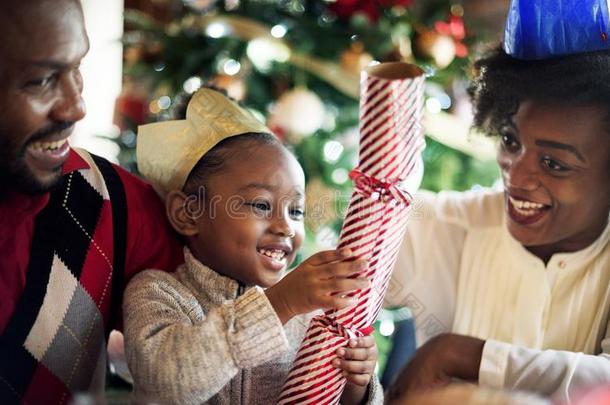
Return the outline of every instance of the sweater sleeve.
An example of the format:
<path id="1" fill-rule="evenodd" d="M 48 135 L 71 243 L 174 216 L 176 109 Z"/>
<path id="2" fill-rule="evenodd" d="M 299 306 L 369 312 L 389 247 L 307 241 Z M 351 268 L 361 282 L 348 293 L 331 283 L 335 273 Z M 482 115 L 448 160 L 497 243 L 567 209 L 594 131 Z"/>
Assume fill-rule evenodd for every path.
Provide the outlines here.
<path id="1" fill-rule="evenodd" d="M 553 396 L 562 403 L 569 403 L 573 400 L 572 396 L 580 390 L 589 386 L 610 383 L 610 338 L 608 335 L 602 342 L 603 352 L 598 355 L 588 355 L 581 353 L 565 351 L 532 349 L 493 340 L 486 341 L 484 348 L 479 375 L 479 384 L 486 386 L 536 392 L 545 396 Z"/>
<path id="2" fill-rule="evenodd" d="M 368 387 L 368 399 L 366 403 L 368 405 L 382 405 L 384 402 L 384 395 L 383 388 L 380 383 L 379 379 L 377 375 L 373 375 Z"/>
<path id="3" fill-rule="evenodd" d="M 204 402 L 220 391 L 243 368 L 250 368 L 280 356 L 288 349 L 288 343 L 282 325 L 262 290 L 254 287 L 237 299 L 228 301 L 204 314 L 202 308 L 188 290 L 170 275 L 157 271 L 147 271 L 135 276 L 126 289 L 124 303 L 126 353 L 129 366 L 134 379 L 134 389 L 137 396 L 142 399 L 166 401 L 170 403 L 192 404 Z"/>

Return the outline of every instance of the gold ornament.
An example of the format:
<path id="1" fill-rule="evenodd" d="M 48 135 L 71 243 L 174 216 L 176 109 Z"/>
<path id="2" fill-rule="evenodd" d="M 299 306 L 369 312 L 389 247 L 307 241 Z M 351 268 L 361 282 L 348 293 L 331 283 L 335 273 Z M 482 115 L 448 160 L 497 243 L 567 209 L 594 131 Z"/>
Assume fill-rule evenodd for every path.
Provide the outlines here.
<path id="1" fill-rule="evenodd" d="M 358 42 L 354 42 L 347 50 L 342 53 L 340 59 L 340 63 L 342 68 L 353 73 L 358 74 L 365 68 L 373 61 L 373 57 L 368 53 L 364 51 L 364 47 L 362 43 Z"/>
<path id="2" fill-rule="evenodd" d="M 428 30 L 424 30 L 419 32 L 416 42 L 417 49 L 421 54 L 434 60 L 435 64 L 442 69 L 446 67 L 455 59 L 456 54 L 455 41 L 449 36 L 440 34 L 434 31 Z"/>
<path id="3" fill-rule="evenodd" d="M 316 58 L 306 54 L 295 53 L 284 40 L 273 37 L 270 32 L 271 27 L 245 17 L 233 16 L 199 15 L 197 19 L 197 27 L 203 31 L 211 24 L 222 24 L 227 30 L 227 34 L 247 41 L 257 38 L 264 38 L 275 43 L 283 49 L 288 49 L 289 57 L 287 62 L 314 75 L 328 83 L 344 94 L 354 99 L 358 99 L 360 95 L 359 87 L 360 75 L 343 68 L 337 63 Z M 445 112 L 435 114 L 427 113 L 426 133 L 432 136 L 440 142 L 481 160 L 486 160 L 491 156 L 495 155 L 495 146 L 492 141 L 481 144 L 473 144 L 470 140 L 470 125 Z M 425 49 L 430 49 L 430 39 L 419 39 L 415 44 L 418 51 L 425 55 Z M 445 38 L 451 40 L 453 49 L 453 57 L 455 57 L 455 46 L 450 38 Z M 436 48 L 451 47 L 446 40 L 442 41 L 447 45 Z M 431 30 L 433 38 L 441 35 Z M 132 15 L 133 20 L 133 13 L 126 13 L 126 17 Z M 483 141 L 490 139 L 482 136 Z M 444 62 L 439 59 L 437 65 Z M 455 136 L 456 132 L 460 132 L 460 136 Z M 452 51 L 446 55 L 451 56 Z"/>

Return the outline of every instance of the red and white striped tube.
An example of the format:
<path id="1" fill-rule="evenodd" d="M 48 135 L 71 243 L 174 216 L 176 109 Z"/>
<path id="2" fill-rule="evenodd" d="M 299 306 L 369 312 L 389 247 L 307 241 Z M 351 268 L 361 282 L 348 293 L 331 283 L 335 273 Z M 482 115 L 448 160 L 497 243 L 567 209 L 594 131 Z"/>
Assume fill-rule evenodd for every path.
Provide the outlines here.
<path id="1" fill-rule="evenodd" d="M 350 248 L 356 257 L 367 258 L 369 265 L 365 275 L 371 282 L 371 288 L 351 293 L 359 299 L 355 306 L 341 310 L 330 310 L 312 320 L 278 400 L 278 404 L 338 404 L 346 382 L 340 370 L 331 365 L 338 348 L 345 346 L 350 338 L 368 334 L 380 310 L 400 244 L 404 235 L 411 195 L 400 187 L 400 183 L 409 177 L 419 175 L 416 171 L 421 169 L 419 162 L 425 144 L 422 130 L 424 79 L 423 71 L 416 66 L 403 63 L 384 63 L 363 70 L 361 81 L 359 166 L 349 174 L 355 185 L 340 237 L 339 248 Z"/>

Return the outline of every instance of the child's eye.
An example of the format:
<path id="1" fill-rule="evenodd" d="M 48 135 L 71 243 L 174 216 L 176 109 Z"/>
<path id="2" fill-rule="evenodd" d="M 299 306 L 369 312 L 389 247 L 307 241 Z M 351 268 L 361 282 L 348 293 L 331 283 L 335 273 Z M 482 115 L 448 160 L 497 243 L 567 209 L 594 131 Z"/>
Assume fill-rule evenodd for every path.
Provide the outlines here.
<path id="1" fill-rule="evenodd" d="M 549 157 L 543 157 L 541 161 L 542 165 L 550 170 L 554 172 L 564 173 L 570 170 L 570 168 L 564 165 L 559 163 L 555 160 Z"/>
<path id="2" fill-rule="evenodd" d="M 263 201 L 252 201 L 254 202 L 250 202 L 246 203 L 246 205 L 251 206 L 253 210 L 262 211 L 267 211 L 271 209 L 271 204 L 267 202 Z"/>
<path id="3" fill-rule="evenodd" d="M 301 220 L 305 217 L 305 213 L 303 209 L 291 209 L 290 212 L 291 219 L 292 218 L 296 220 Z"/>

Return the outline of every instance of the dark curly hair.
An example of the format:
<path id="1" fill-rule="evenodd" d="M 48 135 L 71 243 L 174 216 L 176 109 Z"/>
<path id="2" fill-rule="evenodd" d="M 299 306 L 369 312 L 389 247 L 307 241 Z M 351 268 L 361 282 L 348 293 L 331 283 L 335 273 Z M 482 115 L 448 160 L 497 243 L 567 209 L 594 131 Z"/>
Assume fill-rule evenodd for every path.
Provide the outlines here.
<path id="1" fill-rule="evenodd" d="M 473 101 L 474 119 L 474 126 L 489 135 L 497 135 L 501 127 L 511 120 L 512 116 L 516 113 L 521 102 L 527 99 L 578 106 L 583 105 L 602 105 L 606 107 L 607 113 L 608 132 L 610 135 L 610 50 L 601 51 L 534 61 L 527 61 L 516 59 L 506 54 L 499 45 L 474 63 L 474 77 L 469 92 Z"/>

